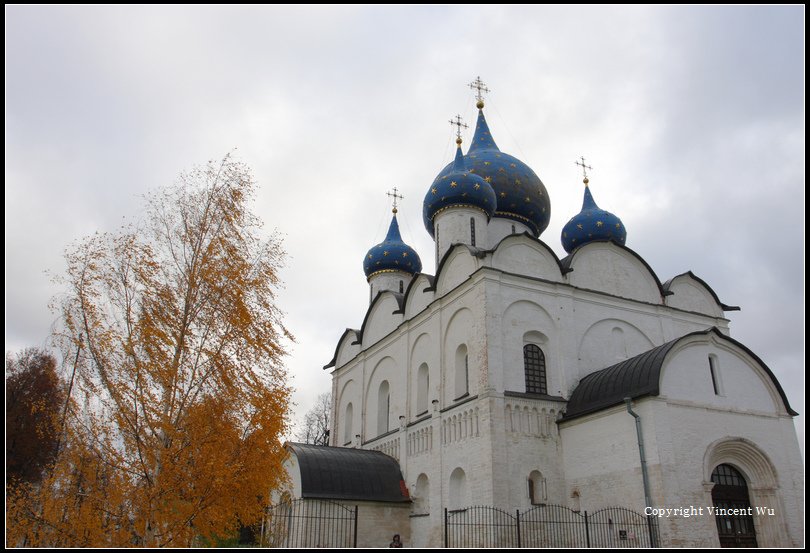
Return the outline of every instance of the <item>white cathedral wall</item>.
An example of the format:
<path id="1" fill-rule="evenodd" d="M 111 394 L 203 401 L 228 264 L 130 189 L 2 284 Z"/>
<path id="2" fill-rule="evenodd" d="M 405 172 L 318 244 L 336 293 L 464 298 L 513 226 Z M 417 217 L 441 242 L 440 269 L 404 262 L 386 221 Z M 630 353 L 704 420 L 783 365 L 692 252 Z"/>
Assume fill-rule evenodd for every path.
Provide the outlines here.
<path id="1" fill-rule="evenodd" d="M 528 227 L 524 224 L 514 220 L 498 217 L 494 217 L 489 221 L 488 228 L 488 234 L 490 243 L 490 247 L 495 247 L 502 240 L 508 236 L 514 234 L 522 234 L 525 232 L 532 234 Z"/>
<path id="2" fill-rule="evenodd" d="M 666 304 L 673 307 L 684 310 L 707 314 L 716 317 L 723 317 L 723 311 L 706 288 L 698 282 L 687 275 L 681 275 L 672 282 L 668 290 L 674 294 L 666 297 Z"/>
<path id="3" fill-rule="evenodd" d="M 359 387 L 353 392 L 350 385 L 337 401 L 332 445 L 342 445 L 341 420 L 349 397 L 353 398 L 353 415 L 359 422 L 362 447 L 381 450 L 398 458 L 407 486 L 413 491 L 421 473 L 429 479 L 428 514 L 411 520 L 427 544 L 441 546 L 442 508 L 450 504 L 449 478 L 456 468 L 465 471 L 469 501 L 512 508 L 528 508 L 527 477 L 535 469 L 547 480 L 547 501 L 591 510 L 606 505 L 644 506 L 633 419 L 621 407 L 565 424 L 558 437 L 555 432 L 560 403 L 504 397 L 503 391 L 525 392 L 522 353 L 524 340 L 539 340 L 545 354 L 549 394 L 567 396 L 582 376 L 692 331 L 715 325 L 727 330 L 726 319 L 680 311 L 642 301 L 631 301 L 542 279 L 528 279 L 487 268 L 477 271 L 488 260 L 478 260 L 460 247 L 445 264 L 436 292 L 411 291 L 422 298 L 409 299 L 408 316 L 391 315 L 395 301 L 368 318 L 362 353 L 334 371 L 336 394 L 352 379 Z M 672 451 L 671 439 L 657 436 L 652 419 L 663 417 L 652 407 L 661 401 L 646 400 L 635 407 L 645 418 L 653 479 L 660 483 L 664 479 L 657 451 Z M 468 348 L 470 377 L 470 401 L 454 402 L 453 375 L 456 348 L 463 342 Z M 390 434 L 376 438 L 377 392 L 381 380 L 388 380 L 391 392 Z M 428 416 L 417 417 L 418 367 L 424 362 L 429 368 Z M 537 272 L 557 270 L 556 261 L 536 250 Z M 720 367 L 723 372 L 728 362 L 721 356 Z"/>
<path id="4" fill-rule="evenodd" d="M 454 207 L 441 212 L 436 215 L 434 221 L 434 236 L 439 237 L 436 241 L 437 247 L 437 256 L 436 260 L 437 266 L 447 251 L 455 244 L 466 244 L 472 246 L 471 220 L 475 220 L 475 247 L 481 249 L 487 249 L 490 244 L 487 227 L 488 219 L 484 212 L 476 208 Z"/>
<path id="5" fill-rule="evenodd" d="M 573 270 L 568 276 L 569 282 L 575 286 L 587 289 L 598 290 L 620 297 L 638 300 L 654 304 L 662 303 L 661 293 L 654 278 L 644 264 L 629 252 L 610 242 L 596 243 L 588 244 L 573 254 L 571 266 Z"/>
<path id="6" fill-rule="evenodd" d="M 409 273 L 402 271 L 392 271 L 388 272 L 382 272 L 375 275 L 369 279 L 370 293 L 370 302 L 374 300 L 378 293 L 385 291 L 390 291 L 396 293 L 404 293 L 410 283 L 412 277 Z"/>

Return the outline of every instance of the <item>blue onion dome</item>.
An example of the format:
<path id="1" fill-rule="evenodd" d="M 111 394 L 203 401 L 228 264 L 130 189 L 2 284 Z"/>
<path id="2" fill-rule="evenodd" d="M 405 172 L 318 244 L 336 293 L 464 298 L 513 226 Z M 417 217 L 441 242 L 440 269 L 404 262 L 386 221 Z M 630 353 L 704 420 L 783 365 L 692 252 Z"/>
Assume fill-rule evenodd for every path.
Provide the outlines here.
<path id="1" fill-rule="evenodd" d="M 434 237 L 434 219 L 437 214 L 448 209 L 462 207 L 479 209 L 485 213 L 488 219 L 494 215 L 497 201 L 494 190 L 488 181 L 468 169 L 466 160 L 462 153 L 461 146 L 461 139 L 458 138 L 455 161 L 434 180 L 423 201 L 423 221 L 430 235 Z"/>
<path id="2" fill-rule="evenodd" d="M 400 233 L 395 210 L 389 229 L 384 241 L 372 247 L 366 254 L 363 265 L 365 275 L 369 278 L 379 273 L 397 271 L 403 271 L 412 275 L 421 271 L 422 267 L 421 261 L 415 250 L 403 242 Z"/>
<path id="3" fill-rule="evenodd" d="M 479 101 L 477 105 L 479 109 L 478 119 L 472 143 L 465 158 L 469 171 L 481 177 L 491 185 L 496 195 L 497 204 L 494 217 L 511 219 L 526 224 L 537 237 L 548 227 L 551 211 L 550 200 L 544 184 L 530 167 L 518 159 L 499 150 L 491 134 L 483 113 L 483 101 Z M 452 169 L 449 165 L 442 170 L 437 180 L 448 174 Z"/>
<path id="4" fill-rule="evenodd" d="M 579 214 L 570 219 L 563 229 L 561 238 L 562 244 L 566 252 L 570 253 L 576 248 L 588 242 L 599 240 L 611 240 L 621 245 L 625 244 L 627 233 L 622 221 L 615 215 L 598 207 L 595 202 L 588 186 L 589 180 L 584 178 L 585 189 L 582 209 Z"/>

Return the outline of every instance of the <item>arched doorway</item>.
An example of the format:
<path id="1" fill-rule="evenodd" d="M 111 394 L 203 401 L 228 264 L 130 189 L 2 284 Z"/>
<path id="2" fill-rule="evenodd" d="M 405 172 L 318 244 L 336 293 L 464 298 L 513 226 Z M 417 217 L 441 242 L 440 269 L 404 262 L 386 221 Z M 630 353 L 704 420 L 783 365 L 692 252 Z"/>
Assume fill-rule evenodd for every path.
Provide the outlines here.
<path id="1" fill-rule="evenodd" d="M 711 480 L 714 484 L 712 491 L 712 502 L 718 513 L 715 517 L 721 547 L 757 547 L 756 537 L 753 518 L 749 513 L 751 507 L 748 490 L 748 486 L 744 476 L 730 464 L 720 464 L 712 471 Z M 744 514 L 727 514 L 732 510 Z"/>

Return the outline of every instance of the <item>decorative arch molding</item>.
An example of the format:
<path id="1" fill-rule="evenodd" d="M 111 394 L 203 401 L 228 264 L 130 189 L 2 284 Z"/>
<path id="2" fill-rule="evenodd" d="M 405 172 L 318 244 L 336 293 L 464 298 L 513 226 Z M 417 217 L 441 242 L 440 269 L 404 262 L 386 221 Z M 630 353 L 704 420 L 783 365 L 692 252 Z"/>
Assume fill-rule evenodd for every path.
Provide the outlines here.
<path id="1" fill-rule="evenodd" d="M 719 298 L 715 291 L 702 279 L 696 275 L 691 270 L 675 276 L 663 283 L 663 289 L 673 297 L 667 298 L 666 304 L 678 307 L 678 293 L 677 288 L 680 283 L 688 283 L 700 290 L 707 295 L 719 310 L 722 317 L 722 312 L 727 311 L 739 311 L 741 307 L 724 304 Z"/>
<path id="2" fill-rule="evenodd" d="M 655 344 L 648 334 L 632 323 L 614 318 L 605 318 L 594 322 L 583 333 L 578 345 L 577 354 L 581 368 L 588 370 L 599 368 L 600 364 L 604 363 L 605 352 L 614 352 L 613 356 L 618 361 L 636 355 L 653 348 Z M 618 336 L 624 341 L 620 348 L 613 342 Z M 622 332 L 619 336 L 613 330 L 617 328 Z M 591 356 L 589 352 L 597 353 Z"/>
<path id="3" fill-rule="evenodd" d="M 594 240 L 578 247 L 570 254 L 561 260 L 561 264 L 564 270 L 571 272 L 567 276 L 568 281 L 575 286 L 594 290 L 621 297 L 625 297 L 655 304 L 664 304 L 664 298 L 672 293 L 664 288 L 660 280 L 649 264 L 637 253 L 628 247 L 609 240 Z M 615 289 L 607 289 L 600 283 L 605 281 L 604 274 L 600 274 L 598 280 L 594 279 L 593 271 L 586 271 L 581 275 L 577 274 L 577 265 L 593 255 L 599 255 L 600 252 L 608 252 L 630 264 L 638 270 L 638 274 L 647 280 L 650 294 L 643 294 L 638 286 Z M 619 267 L 620 263 L 614 263 L 609 266 Z M 604 262 L 599 264 L 604 267 Z"/>
<path id="4" fill-rule="evenodd" d="M 338 341 L 333 357 L 328 364 L 323 367 L 324 370 L 333 367 L 337 368 L 338 363 L 338 359 L 344 348 L 347 348 L 353 346 L 358 346 L 354 354 L 358 353 L 360 350 L 360 331 L 356 329 L 347 328 L 341 336 Z"/>
<path id="5" fill-rule="evenodd" d="M 784 507 L 779 493 L 778 474 L 768 455 L 752 441 L 743 437 L 729 436 L 715 441 L 707 447 L 703 461 L 703 483 L 706 505 L 712 505 L 712 491 L 714 484 L 711 480 L 712 471 L 720 464 L 728 464 L 741 472 L 747 481 L 751 505 L 768 510 L 773 509 L 777 516 L 753 516 L 757 542 L 760 547 L 772 547 L 799 546 L 799 544 L 790 543 Z"/>
<path id="6" fill-rule="evenodd" d="M 750 440 L 740 437 L 723 437 L 709 445 L 704 455 L 703 470 L 704 482 L 710 482 L 712 472 L 718 464 L 729 464 L 738 469 L 745 477 L 750 487 L 774 489 L 778 487 L 778 481 L 776 470 L 766 453 Z"/>
<path id="7" fill-rule="evenodd" d="M 532 277 L 538 277 L 558 282 L 563 282 L 564 270 L 559 259 L 549 246 L 527 232 L 509 235 L 504 238 L 491 250 L 492 256 L 492 264 L 494 268 L 517 274 L 525 274 Z M 522 267 L 528 267 L 528 274 L 525 268 L 515 270 L 515 259 L 520 259 Z M 521 252 L 529 255 L 520 255 Z"/>

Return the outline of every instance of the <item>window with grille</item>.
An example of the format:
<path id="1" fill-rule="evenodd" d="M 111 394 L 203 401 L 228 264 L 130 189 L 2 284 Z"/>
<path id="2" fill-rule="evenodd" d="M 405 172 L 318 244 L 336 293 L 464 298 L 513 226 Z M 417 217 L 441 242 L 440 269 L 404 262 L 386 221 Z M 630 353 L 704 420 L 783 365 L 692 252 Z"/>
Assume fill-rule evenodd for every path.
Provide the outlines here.
<path id="1" fill-rule="evenodd" d="M 528 344 L 523 347 L 524 355 L 525 385 L 527 393 L 547 394 L 547 388 L 545 358 L 543 352 L 536 344 Z"/>

